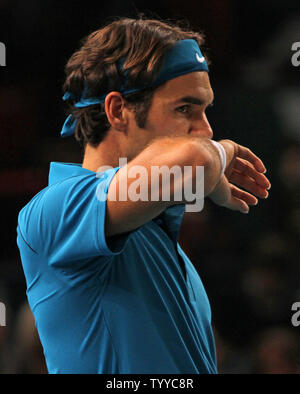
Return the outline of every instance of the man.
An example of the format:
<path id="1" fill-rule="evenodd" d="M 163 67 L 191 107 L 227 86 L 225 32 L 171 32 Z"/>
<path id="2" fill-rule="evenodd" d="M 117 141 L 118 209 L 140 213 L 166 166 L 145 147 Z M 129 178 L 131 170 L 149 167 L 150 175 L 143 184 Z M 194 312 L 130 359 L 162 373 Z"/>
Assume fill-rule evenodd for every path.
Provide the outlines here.
<path id="1" fill-rule="evenodd" d="M 186 205 L 191 205 L 187 198 L 176 198 L 189 182 L 194 191 L 197 185 L 198 167 L 204 168 L 204 195 L 223 207 L 246 213 L 257 201 L 257 197 L 266 198 L 270 184 L 264 174 L 265 166 L 249 149 L 228 140 L 218 142 L 212 141 L 213 134 L 204 111 L 213 102 L 213 92 L 209 82 L 208 67 L 199 47 L 203 42 L 202 36 L 156 20 L 124 19 L 116 21 L 89 35 L 67 63 L 64 99 L 69 103 L 71 111 L 61 131 L 62 136 L 74 135 L 84 148 L 83 164 L 51 163 L 48 186 L 34 197 L 19 213 L 18 243 L 27 284 L 27 296 L 36 321 L 49 373 L 217 373 L 214 340 L 211 325 L 210 305 L 200 278 L 192 264 L 177 242 L 180 225 Z M 164 180 L 160 176 L 157 186 L 158 198 L 129 198 L 129 190 L 137 180 L 129 176 L 130 171 L 143 168 L 147 191 L 153 186 L 151 171 L 155 166 L 171 169 L 175 166 L 191 168 L 190 178 L 172 177 L 169 184 L 170 200 L 162 199 Z M 127 164 L 120 166 L 119 158 L 126 158 Z"/>

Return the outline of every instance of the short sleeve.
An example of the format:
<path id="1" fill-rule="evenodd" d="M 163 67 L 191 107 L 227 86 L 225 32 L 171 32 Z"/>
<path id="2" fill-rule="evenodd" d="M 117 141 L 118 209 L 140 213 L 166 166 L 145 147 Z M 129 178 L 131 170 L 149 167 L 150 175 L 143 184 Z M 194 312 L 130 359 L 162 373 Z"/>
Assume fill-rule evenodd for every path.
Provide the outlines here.
<path id="1" fill-rule="evenodd" d="M 19 217 L 19 226 L 22 221 L 23 232 L 27 241 L 36 252 L 46 255 L 50 265 L 64 266 L 76 261 L 80 261 L 101 256 L 112 256 L 122 253 L 131 233 L 122 234 L 111 239 L 108 246 L 105 235 L 105 222 L 107 191 L 112 180 L 119 167 L 97 174 L 81 175 L 68 178 L 47 188 L 45 192 L 35 199 Z"/>

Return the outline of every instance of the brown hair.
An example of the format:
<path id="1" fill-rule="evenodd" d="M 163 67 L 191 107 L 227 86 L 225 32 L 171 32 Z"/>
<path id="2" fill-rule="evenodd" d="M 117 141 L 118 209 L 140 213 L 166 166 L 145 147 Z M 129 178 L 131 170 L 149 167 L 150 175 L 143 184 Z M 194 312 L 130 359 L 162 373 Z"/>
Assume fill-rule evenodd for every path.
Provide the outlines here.
<path id="1" fill-rule="evenodd" d="M 75 108 L 74 103 L 80 100 L 84 87 L 89 91 L 89 96 L 93 97 L 102 95 L 110 91 L 119 91 L 125 72 L 127 73 L 128 87 L 135 86 L 145 86 L 144 90 L 124 96 L 127 104 L 133 108 L 138 126 L 144 127 L 155 88 L 147 88 L 155 78 L 159 70 L 165 52 L 178 41 L 184 39 L 195 39 L 200 47 L 203 43 L 205 38 L 201 34 L 168 22 L 140 17 L 137 19 L 121 18 L 90 34 L 81 41 L 81 47 L 70 58 L 65 67 L 66 79 L 63 87 L 64 92 L 69 91 L 74 97 L 69 102 L 72 115 L 77 118 L 75 138 L 84 146 L 88 143 L 96 147 L 104 138 L 110 128 L 105 112 L 104 103 L 82 108 Z M 121 58 L 125 59 L 121 73 L 118 69 L 117 63 Z"/>

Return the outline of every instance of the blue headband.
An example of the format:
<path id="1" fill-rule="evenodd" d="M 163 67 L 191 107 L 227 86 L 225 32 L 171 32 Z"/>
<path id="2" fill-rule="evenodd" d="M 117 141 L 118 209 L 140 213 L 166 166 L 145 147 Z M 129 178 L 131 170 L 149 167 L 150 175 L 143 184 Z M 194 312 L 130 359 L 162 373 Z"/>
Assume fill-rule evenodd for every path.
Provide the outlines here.
<path id="1" fill-rule="evenodd" d="M 151 84 L 150 86 L 137 87 L 133 88 L 126 88 L 126 72 L 125 75 L 125 83 L 118 91 L 124 95 L 140 91 L 148 87 L 155 87 L 167 81 L 188 73 L 199 71 L 209 71 L 207 64 L 196 41 L 192 39 L 187 39 L 176 42 L 172 48 L 165 54 L 162 66 L 155 80 Z M 85 97 L 86 93 L 83 93 L 81 99 L 73 105 L 77 108 L 81 108 L 104 102 L 105 98 L 108 93 L 98 97 Z M 76 126 L 76 119 L 71 113 L 67 118 L 61 131 L 61 136 L 66 137 L 74 134 Z M 66 92 L 62 100 L 66 100 L 74 98 L 71 92 Z"/>

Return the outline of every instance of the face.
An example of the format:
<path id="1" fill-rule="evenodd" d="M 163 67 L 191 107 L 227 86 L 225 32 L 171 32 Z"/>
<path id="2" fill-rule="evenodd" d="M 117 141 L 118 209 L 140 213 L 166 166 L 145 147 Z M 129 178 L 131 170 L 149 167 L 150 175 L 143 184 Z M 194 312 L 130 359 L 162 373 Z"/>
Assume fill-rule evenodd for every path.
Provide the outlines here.
<path id="1" fill-rule="evenodd" d="M 155 91 L 149 111 L 145 128 L 139 129 L 132 118 L 128 132 L 128 141 L 131 152 L 131 157 L 137 154 L 153 139 L 160 136 L 181 136 L 186 135 L 207 137 L 212 139 L 213 133 L 205 113 L 208 106 L 212 104 L 213 100 L 213 93 L 207 72 L 194 72 L 173 79 L 167 82 Z"/>

